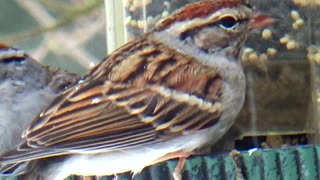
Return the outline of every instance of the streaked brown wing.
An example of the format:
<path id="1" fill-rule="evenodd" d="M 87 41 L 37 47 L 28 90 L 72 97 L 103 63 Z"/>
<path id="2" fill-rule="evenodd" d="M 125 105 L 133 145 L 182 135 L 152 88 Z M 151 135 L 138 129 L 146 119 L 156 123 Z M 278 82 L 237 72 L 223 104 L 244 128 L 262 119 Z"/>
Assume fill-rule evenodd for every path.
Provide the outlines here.
<path id="1" fill-rule="evenodd" d="M 102 152 L 153 143 L 173 138 L 179 135 L 191 133 L 211 126 L 218 121 L 222 110 L 220 101 L 223 82 L 217 69 L 203 65 L 195 59 L 187 56 L 156 42 L 149 42 L 146 38 L 131 44 L 127 44 L 113 53 L 87 74 L 83 82 L 66 91 L 55 99 L 32 123 L 24 134 L 25 140 L 17 149 L 7 153 L 0 157 L 0 161 L 6 164 L 46 157 L 74 153 L 89 153 L 93 151 L 98 151 Z"/>
<path id="2" fill-rule="evenodd" d="M 204 65 L 193 58 L 177 52 L 157 42 L 151 42 L 147 39 L 143 39 L 124 46 L 113 53 L 99 65 L 90 71 L 83 82 L 58 97 L 46 110 L 42 112 L 39 118 L 30 125 L 25 134 L 26 142 L 19 148 L 24 149 L 44 147 L 52 147 L 56 149 L 77 150 L 84 150 L 101 149 L 108 150 L 126 148 L 147 143 L 152 143 L 171 138 L 183 133 L 189 133 L 209 126 L 217 122 L 221 112 L 221 105 L 220 100 L 222 81 L 217 69 Z"/>
<path id="3" fill-rule="evenodd" d="M 27 141 L 25 145 L 20 147 L 23 149 L 30 147 L 34 148 L 45 147 L 49 147 L 67 149 L 88 149 L 92 148 L 99 149 L 101 148 L 106 149 L 123 148 L 132 145 L 149 142 L 155 139 L 155 135 L 154 128 L 149 124 L 143 123 L 136 114 L 129 112 L 128 105 L 124 104 L 125 99 L 121 99 L 117 96 L 124 93 L 133 96 L 127 101 L 141 100 L 147 107 L 152 106 L 153 93 L 143 89 L 131 88 L 121 85 L 116 85 L 109 82 L 90 82 L 90 86 L 85 86 L 79 85 L 78 90 L 73 90 L 61 104 L 58 100 L 48 107 L 59 108 L 57 109 L 48 109 L 41 114 L 38 120 L 31 124 L 25 133 L 25 137 Z"/>
<path id="4" fill-rule="evenodd" d="M 215 122 L 219 115 L 220 103 L 210 104 L 199 101 L 196 97 L 161 88 L 155 85 L 142 88 L 116 83 L 109 81 L 102 82 L 98 81 L 87 86 L 80 87 L 75 91 L 68 95 L 66 99 L 60 104 L 58 109 L 54 110 L 49 108 L 40 115 L 39 119 L 30 125 L 25 134 L 26 142 L 19 149 L 24 150 L 32 148 L 51 147 L 55 149 L 77 150 L 81 150 L 85 151 L 102 149 L 106 150 L 121 149 L 143 144 L 156 142 L 165 139 L 171 138 L 179 134 L 200 129 L 207 125 Z M 205 109 L 211 107 L 211 113 Z M 57 107 L 57 105 L 52 105 L 49 107 Z M 217 111 L 212 111 L 214 106 Z M 190 106 L 190 101 L 194 103 Z"/>

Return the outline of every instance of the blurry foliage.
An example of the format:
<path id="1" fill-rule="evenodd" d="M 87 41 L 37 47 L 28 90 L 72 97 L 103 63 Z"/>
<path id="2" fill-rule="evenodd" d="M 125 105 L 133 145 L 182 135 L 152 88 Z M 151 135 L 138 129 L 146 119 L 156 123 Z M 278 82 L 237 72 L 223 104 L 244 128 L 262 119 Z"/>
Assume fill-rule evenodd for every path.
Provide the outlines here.
<path id="1" fill-rule="evenodd" d="M 85 73 L 88 68 L 104 57 L 106 53 L 105 36 L 105 24 L 103 0 L 57 0 L 53 1 L 49 0 L 16 0 L 14 1 L 0 1 L 0 21 L 1 25 L 0 32 L 0 42 L 4 43 L 17 48 L 24 50 L 37 60 L 46 64 L 58 67 L 81 74 Z"/>

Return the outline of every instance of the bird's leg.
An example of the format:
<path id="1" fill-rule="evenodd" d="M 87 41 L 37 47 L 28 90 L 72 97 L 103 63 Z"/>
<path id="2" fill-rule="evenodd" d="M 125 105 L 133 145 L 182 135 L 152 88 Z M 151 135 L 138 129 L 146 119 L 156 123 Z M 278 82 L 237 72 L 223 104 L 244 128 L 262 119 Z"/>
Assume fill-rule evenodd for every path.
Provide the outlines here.
<path id="1" fill-rule="evenodd" d="M 83 176 L 83 180 L 91 180 L 91 176 Z"/>
<path id="2" fill-rule="evenodd" d="M 187 158 L 188 157 L 180 157 L 176 166 L 174 170 L 173 175 L 174 180 L 181 180 L 182 178 L 181 174 L 181 170 L 183 169 L 185 162 Z"/>
<path id="3" fill-rule="evenodd" d="M 240 162 L 239 163 L 240 152 L 236 151 L 237 150 L 232 150 L 230 154 L 229 155 L 231 158 L 233 162 L 234 166 L 236 170 L 236 180 L 243 180 L 246 178 L 244 178 Z"/>
<path id="4" fill-rule="evenodd" d="M 173 175 L 174 180 L 181 180 L 181 170 L 183 169 L 186 159 L 191 155 L 195 153 L 191 152 L 186 152 L 182 150 L 178 150 L 180 151 L 177 151 L 169 153 L 162 157 L 157 159 L 153 164 L 160 162 L 161 162 L 176 158 L 179 158 L 178 162 L 174 170 Z"/>

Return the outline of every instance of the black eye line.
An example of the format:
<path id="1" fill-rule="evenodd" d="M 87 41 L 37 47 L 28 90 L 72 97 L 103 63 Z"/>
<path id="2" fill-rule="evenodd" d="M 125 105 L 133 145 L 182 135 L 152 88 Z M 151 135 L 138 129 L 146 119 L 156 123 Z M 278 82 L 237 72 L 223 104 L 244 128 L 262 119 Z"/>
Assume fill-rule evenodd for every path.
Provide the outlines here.
<path id="1" fill-rule="evenodd" d="M 244 18 L 246 19 L 239 19 L 235 20 L 235 24 L 238 24 L 236 23 L 241 24 L 245 22 L 248 22 L 249 20 L 249 18 Z M 220 19 L 218 22 L 212 23 L 213 24 L 209 26 L 216 25 L 214 26 L 219 25 L 220 25 L 222 20 L 223 20 L 223 19 L 224 18 Z M 234 29 L 232 28 L 236 26 L 234 26 L 233 26 L 229 28 L 224 28 L 227 29 L 231 29 L 229 30 Z"/>
<path id="2" fill-rule="evenodd" d="M 211 23 L 207 25 L 200 26 L 196 28 L 189 30 L 185 30 L 187 31 L 182 32 L 179 38 L 183 41 L 184 40 L 188 37 L 192 37 L 192 34 L 195 34 L 195 32 L 204 27 L 212 27 L 217 26 L 218 28 L 218 26 L 221 22 L 219 21 L 217 22 Z M 246 19 L 240 19 L 236 20 L 236 23 L 242 24 L 240 23 L 248 22 L 249 20 L 249 18 L 244 18 Z M 231 27 L 230 29 L 232 29 Z"/>
<path id="3" fill-rule="evenodd" d="M 242 23 L 250 21 L 249 20 L 249 18 L 244 18 L 246 19 L 241 19 L 235 20 L 236 23 L 234 24 L 238 23 L 241 24 Z M 210 27 L 217 26 L 221 24 L 221 20 L 224 18 L 220 19 L 219 21 L 212 23 L 208 25 Z M 232 29 L 231 27 L 230 29 Z"/>

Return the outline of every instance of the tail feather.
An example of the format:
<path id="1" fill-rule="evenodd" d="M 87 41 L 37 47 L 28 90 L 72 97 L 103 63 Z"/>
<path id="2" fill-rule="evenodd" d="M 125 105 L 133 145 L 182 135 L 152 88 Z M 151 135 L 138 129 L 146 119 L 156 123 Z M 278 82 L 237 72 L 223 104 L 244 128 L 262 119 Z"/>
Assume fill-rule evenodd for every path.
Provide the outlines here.
<path id="1" fill-rule="evenodd" d="M 29 163 L 29 161 L 32 161 L 45 158 L 66 154 L 65 152 L 63 153 L 60 151 L 51 150 L 45 149 L 40 149 L 36 151 L 20 151 L 16 149 L 15 149 L 3 154 L 0 158 L 0 174 L 5 176 L 10 175 L 19 175 L 24 173 L 26 168 Z"/>
<path id="2" fill-rule="evenodd" d="M 66 156 L 55 156 L 57 157 L 53 157 L 41 159 L 36 159 L 31 161 L 5 164 L 1 163 L 1 176 L 18 176 L 18 180 L 48 180 L 57 179 L 58 173 L 59 172 L 60 172 L 59 168 L 64 162 L 65 158 L 69 158 Z M 68 174 L 64 175 L 67 176 Z"/>
<path id="3" fill-rule="evenodd" d="M 1 163 L 1 175 L 4 176 L 16 176 L 20 175 L 24 173 L 26 168 L 29 163 L 27 162 L 23 162 L 19 163 L 8 164 L 2 165 Z"/>
<path id="4" fill-rule="evenodd" d="M 45 149 L 41 149 L 30 151 L 19 151 L 15 149 L 4 154 L 0 157 L 0 161 L 1 163 L 3 162 L 7 164 L 8 163 L 12 163 L 24 161 L 28 161 L 37 159 L 55 156 L 60 155 L 68 154 L 70 153 L 58 151 Z"/>

